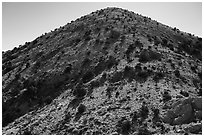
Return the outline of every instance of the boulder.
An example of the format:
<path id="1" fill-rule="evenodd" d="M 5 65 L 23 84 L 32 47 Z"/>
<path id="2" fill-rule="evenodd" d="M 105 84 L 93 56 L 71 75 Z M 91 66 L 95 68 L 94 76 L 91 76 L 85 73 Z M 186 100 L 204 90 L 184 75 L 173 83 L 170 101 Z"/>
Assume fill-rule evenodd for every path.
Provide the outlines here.
<path id="1" fill-rule="evenodd" d="M 183 123 L 188 123 L 192 117 L 192 108 L 190 104 L 187 104 L 177 107 L 181 109 L 179 111 L 177 108 L 177 111 L 178 113 L 175 112 L 176 116 L 177 116 L 174 120 L 172 124 L 174 125 L 185 124 Z"/>
<path id="2" fill-rule="evenodd" d="M 202 120 L 202 111 L 200 109 L 198 112 L 197 110 L 194 114 L 196 119 Z"/>
<path id="3" fill-rule="evenodd" d="M 201 98 L 190 98 L 190 97 L 188 98 L 180 99 L 176 101 L 172 105 L 168 111 L 167 109 L 167 111 L 163 117 L 163 121 L 166 123 L 172 124 L 173 125 L 177 125 L 186 124 L 192 121 L 194 117 L 195 118 L 201 120 L 202 118 L 202 111 L 195 111 L 195 109 L 197 110 L 201 110 L 201 105 L 202 107 L 201 101 L 202 103 Z"/>
<path id="4" fill-rule="evenodd" d="M 200 123 L 195 123 L 190 125 L 184 129 L 186 132 L 191 132 L 189 133 L 197 134 L 201 132 L 202 132 L 202 124 Z"/>
<path id="5" fill-rule="evenodd" d="M 192 106 L 193 104 L 194 109 L 198 110 L 202 110 L 202 98 L 200 97 L 196 98 L 195 97 L 192 101 Z"/>

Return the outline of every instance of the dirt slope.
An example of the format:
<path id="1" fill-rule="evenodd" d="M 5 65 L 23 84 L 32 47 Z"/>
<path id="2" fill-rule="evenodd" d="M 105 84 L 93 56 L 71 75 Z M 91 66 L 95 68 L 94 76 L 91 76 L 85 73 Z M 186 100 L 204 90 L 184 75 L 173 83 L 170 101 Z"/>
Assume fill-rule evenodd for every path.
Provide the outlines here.
<path id="1" fill-rule="evenodd" d="M 106 8 L 82 17 L 55 30 L 45 34 L 10 51 L 3 52 L 2 67 L 2 106 L 3 134 L 202 134 L 202 38 L 196 37 L 188 33 L 182 32 L 178 29 L 169 27 L 148 18 L 120 8 Z"/>

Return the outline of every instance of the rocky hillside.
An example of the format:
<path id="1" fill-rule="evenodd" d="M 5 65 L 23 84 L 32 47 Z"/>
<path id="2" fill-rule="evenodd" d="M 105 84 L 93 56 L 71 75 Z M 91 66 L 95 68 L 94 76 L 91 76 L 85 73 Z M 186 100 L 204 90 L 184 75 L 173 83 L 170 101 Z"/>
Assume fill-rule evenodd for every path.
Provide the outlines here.
<path id="1" fill-rule="evenodd" d="M 202 134 L 202 38 L 183 32 L 176 28 L 169 27 L 147 17 L 119 8 L 106 8 L 89 14 L 37 38 L 31 42 L 26 43 L 9 51 L 3 52 L 2 63 L 2 106 L 3 134 L 85 134 L 89 135 L 104 134 L 133 134 Z"/>

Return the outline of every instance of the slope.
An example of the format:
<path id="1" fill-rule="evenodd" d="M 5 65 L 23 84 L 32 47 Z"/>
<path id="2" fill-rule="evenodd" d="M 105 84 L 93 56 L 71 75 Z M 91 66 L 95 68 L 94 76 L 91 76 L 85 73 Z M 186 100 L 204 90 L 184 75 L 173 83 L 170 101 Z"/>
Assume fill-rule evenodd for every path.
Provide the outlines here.
<path id="1" fill-rule="evenodd" d="M 2 92 L 3 100 L 2 104 L 3 118 L 3 133 L 6 134 L 178 134 L 191 133 L 191 127 L 199 127 L 194 133 L 201 133 L 201 116 L 202 112 L 201 107 L 202 85 L 202 70 L 201 66 L 202 52 L 202 39 L 181 31 L 176 28 L 169 27 L 148 18 L 120 8 L 106 8 L 89 14 L 37 38 L 31 42 L 26 42 L 24 45 L 7 52 L 3 53 L 2 65 Z"/>

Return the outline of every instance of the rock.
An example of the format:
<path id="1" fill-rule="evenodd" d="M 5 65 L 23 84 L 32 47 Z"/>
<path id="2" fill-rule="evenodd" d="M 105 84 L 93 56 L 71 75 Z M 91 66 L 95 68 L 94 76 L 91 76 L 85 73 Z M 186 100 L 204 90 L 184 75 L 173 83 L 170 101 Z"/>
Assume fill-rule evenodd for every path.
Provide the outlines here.
<path id="1" fill-rule="evenodd" d="M 202 111 L 200 109 L 198 112 L 197 110 L 194 114 L 196 119 L 202 120 Z"/>
<path id="2" fill-rule="evenodd" d="M 173 111 L 172 110 L 168 110 L 170 111 L 167 111 L 166 115 L 162 118 L 163 122 L 171 124 L 173 121 L 175 117 L 175 115 Z"/>
<path id="3" fill-rule="evenodd" d="M 180 94 L 186 97 L 190 96 L 189 95 L 189 93 L 185 91 L 181 91 Z"/>
<path id="4" fill-rule="evenodd" d="M 185 132 L 191 132 L 189 133 L 197 134 L 201 132 L 202 132 L 202 124 L 200 123 L 197 123 L 193 124 L 183 130 L 187 131 Z"/>
<path id="5" fill-rule="evenodd" d="M 176 125 L 183 124 L 189 121 L 192 117 L 192 108 L 190 104 L 187 104 L 183 106 L 182 107 L 178 113 L 175 114 L 178 116 L 178 117 L 174 119 L 173 123 L 171 124 Z"/>
<path id="6" fill-rule="evenodd" d="M 178 125 L 186 123 L 188 123 L 192 120 L 193 116 L 193 109 L 191 105 L 191 100 L 193 99 L 189 98 L 187 98 L 185 99 L 179 100 L 173 104 L 171 109 L 167 111 L 167 112 L 163 118 L 163 120 L 166 124 L 167 123 L 175 125 Z"/>
<path id="7" fill-rule="evenodd" d="M 111 135 L 118 135 L 118 132 L 112 132 Z"/>
<path id="8" fill-rule="evenodd" d="M 193 107 L 197 110 L 202 110 L 202 98 L 200 97 L 196 98 L 194 98 L 192 102 Z"/>

